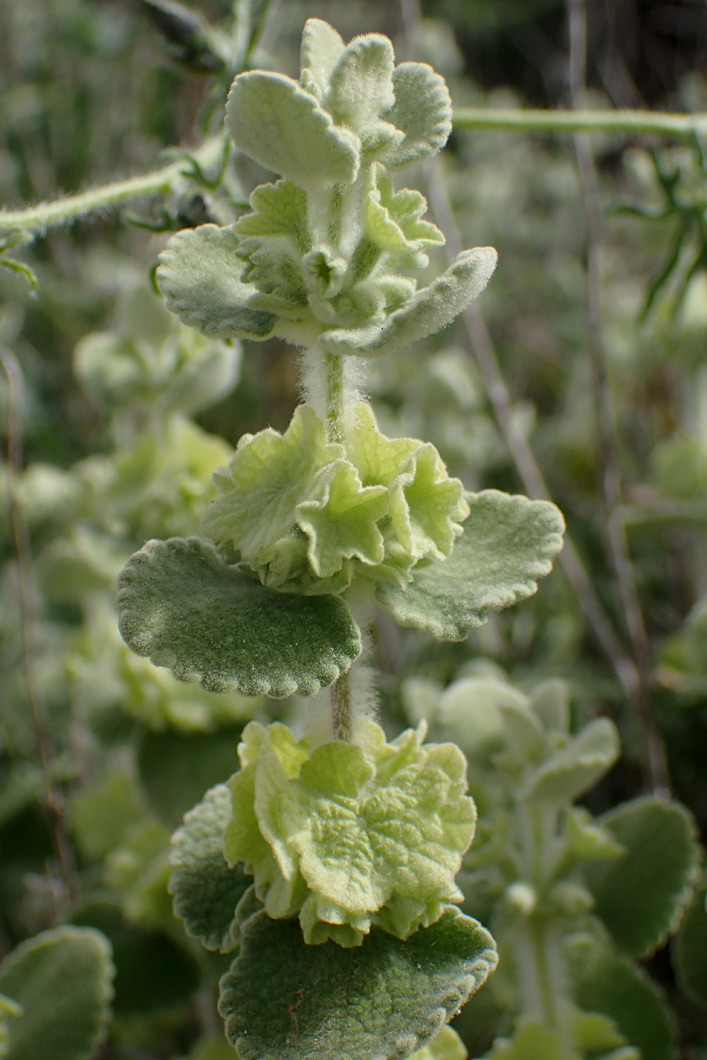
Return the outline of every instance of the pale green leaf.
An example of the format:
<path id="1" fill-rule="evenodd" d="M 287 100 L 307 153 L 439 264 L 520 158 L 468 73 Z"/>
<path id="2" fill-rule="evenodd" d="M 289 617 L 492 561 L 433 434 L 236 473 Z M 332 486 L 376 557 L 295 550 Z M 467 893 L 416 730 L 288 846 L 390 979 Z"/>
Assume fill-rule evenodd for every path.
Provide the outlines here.
<path id="1" fill-rule="evenodd" d="M 436 153 L 445 145 L 452 129 L 452 106 L 445 80 L 427 64 L 406 61 L 396 67 L 393 76 L 395 104 L 385 118 L 405 134 L 404 139 L 399 144 L 392 144 L 382 157 L 387 167 L 397 168 L 419 161 Z"/>
<path id="2" fill-rule="evenodd" d="M 501 1038 L 497 1040 L 488 1056 L 490 1060 L 575 1060 L 574 1054 L 562 1046 L 556 1032 L 551 1028 L 535 1023 L 527 1022 L 520 1026 L 514 1036 L 510 1039 Z"/>
<path id="3" fill-rule="evenodd" d="M 707 885 L 702 885 L 694 894 L 690 905 L 685 914 L 673 945 L 673 962 L 681 985 L 687 994 L 696 1002 L 707 1009 Z"/>
<path id="4" fill-rule="evenodd" d="M 297 922 L 272 920 L 260 913 L 244 924 L 241 952 L 221 983 L 220 1011 L 226 1021 L 226 1034 L 243 1060 L 376 1060 L 393 1057 L 402 1060 L 428 1042 L 487 977 L 497 963 L 492 937 L 474 921 L 450 910 L 431 927 L 419 930 L 404 943 L 381 931 L 374 931 L 357 950 L 346 950 L 331 942 L 318 946 L 305 945 Z"/>
<path id="5" fill-rule="evenodd" d="M 468 757 L 487 759 L 489 755 L 499 751 L 504 746 L 504 727 L 500 710 L 501 703 L 512 703 L 522 708 L 527 705 L 527 697 L 507 683 L 493 677 L 468 677 L 452 683 L 441 695 L 439 703 L 439 719 L 446 734 L 451 735 Z"/>
<path id="6" fill-rule="evenodd" d="M 544 733 L 540 723 L 533 713 L 528 703 L 501 698 L 496 706 L 500 714 L 505 738 L 505 743 L 512 758 L 524 764 L 537 760 L 544 746 Z"/>
<path id="7" fill-rule="evenodd" d="M 296 566 L 304 566 L 307 543 L 303 534 L 295 538 L 297 506 L 307 499 L 316 476 L 343 455 L 343 447 L 327 442 L 325 425 L 308 405 L 298 405 L 284 436 L 269 428 L 242 439 L 228 468 L 219 469 L 214 478 L 221 496 L 209 506 L 202 524 L 204 532 L 219 545 L 228 546 L 253 569 L 270 567 L 265 580 L 277 589 L 296 573 Z M 284 562 L 291 554 L 292 564 Z"/>
<path id="8" fill-rule="evenodd" d="M 466 1060 L 468 1053 L 463 1041 L 452 1027 L 446 1025 L 419 1050 L 412 1054 L 411 1060 Z"/>
<path id="9" fill-rule="evenodd" d="M 362 140 L 364 152 L 368 147 L 368 140 L 376 142 L 380 117 L 393 106 L 395 100 L 392 81 L 394 62 L 393 48 L 389 39 L 381 34 L 367 34 L 353 39 L 345 48 L 331 74 L 326 104 L 336 121 L 354 130 Z"/>
<path id="10" fill-rule="evenodd" d="M 247 695 L 269 695 L 277 699 L 296 693 L 310 695 L 335 681 L 361 652 L 360 634 L 345 603 L 331 596 L 297 597 L 267 589 L 250 575 L 224 563 L 212 547 L 197 538 L 149 542 L 131 558 L 120 577 L 117 601 L 122 635 L 134 652 L 148 657 L 157 665 L 168 666 L 180 680 L 198 681 L 209 691 L 239 691 Z"/>
<path id="11" fill-rule="evenodd" d="M 359 159 L 358 139 L 354 134 L 334 125 L 331 117 L 311 94 L 286 75 L 262 71 L 251 71 L 238 76 L 234 81 L 229 94 L 226 115 L 226 126 L 237 148 L 268 169 L 304 188 L 314 191 L 328 185 L 354 182 L 358 171 Z"/>
<path id="12" fill-rule="evenodd" d="M 595 784 L 615 762 L 620 752 L 619 738 L 615 725 L 608 718 L 599 718 L 590 723 L 550 756 L 528 777 L 519 794 L 521 798 L 535 804 L 540 803 L 563 805 L 571 803 Z"/>
<path id="13" fill-rule="evenodd" d="M 236 908 L 245 892 L 252 884 L 252 877 L 245 874 L 240 866 L 230 867 L 223 856 L 224 833 L 231 816 L 231 795 L 226 785 L 219 785 L 209 791 L 201 802 L 185 816 L 184 823 L 173 836 L 172 871 L 169 887 L 174 897 L 174 912 L 184 923 L 188 934 L 199 939 L 206 948 L 226 952 L 233 949 L 237 943 L 236 922 Z"/>
<path id="14" fill-rule="evenodd" d="M 552 561 L 561 548 L 564 525 L 560 512 L 550 503 L 488 490 L 478 494 L 467 495 L 471 512 L 449 558 L 417 567 L 412 583 L 404 589 L 388 584 L 378 584 L 376 592 L 381 606 L 402 625 L 429 631 L 440 639 L 461 640 L 485 622 L 491 614 L 528 597 L 537 590 L 537 580 L 551 572 Z"/>
<path id="15" fill-rule="evenodd" d="M 375 162 L 371 167 L 369 179 L 369 190 L 364 200 L 363 221 L 367 236 L 381 250 L 394 254 L 401 254 L 420 251 L 427 247 L 445 244 L 445 238 L 436 226 L 421 219 L 427 208 L 426 200 L 419 191 L 404 189 L 395 193 L 392 181 L 381 164 Z"/>
<path id="16" fill-rule="evenodd" d="M 675 1045 L 670 1016 L 663 997 L 644 972 L 626 959 L 604 949 L 596 942 L 587 938 L 577 938 L 568 945 L 568 958 L 572 993 L 577 1006 L 588 1012 L 602 1013 L 612 1019 L 618 1032 L 626 1042 L 638 1048 L 642 1060 L 675 1060 Z"/>
<path id="17" fill-rule="evenodd" d="M 314 498 L 300 504 L 297 511 L 297 523 L 309 540 L 308 557 L 314 573 L 319 577 L 329 577 L 339 571 L 347 559 L 355 557 L 365 564 L 374 565 L 382 562 L 384 555 L 384 538 L 377 524 L 388 511 L 388 491 L 384 485 L 363 487 L 355 467 L 342 459 L 331 465 L 329 473 L 321 478 Z"/>
<path id="18" fill-rule="evenodd" d="M 285 238 L 300 254 L 306 254 L 311 248 L 312 242 L 307 219 L 307 197 L 305 192 L 289 181 L 280 180 L 273 184 L 258 185 L 249 198 L 252 212 L 242 215 L 234 226 L 235 234 L 242 240 L 250 239 Z"/>
<path id="19" fill-rule="evenodd" d="M 289 731 L 278 725 L 265 729 L 256 722 L 247 727 L 240 756 L 245 768 L 228 782 L 233 796 L 233 817 L 226 830 L 225 854 L 231 864 L 242 861 L 253 870 L 257 892 L 270 916 L 289 916 L 299 911 L 305 940 L 316 944 L 329 937 L 346 946 L 359 945 L 374 922 L 402 938 L 439 916 L 446 903 L 462 898 L 453 881 L 473 835 L 476 810 L 466 794 L 466 764 L 455 745 L 422 745 L 424 730 L 409 731 L 388 745 L 379 726 L 367 722 L 363 747 L 335 740 L 310 750 L 305 739 L 296 744 Z"/>
<path id="20" fill-rule="evenodd" d="M 243 263 L 237 256 L 239 241 L 233 226 L 221 228 L 211 223 L 194 229 L 183 230 L 172 237 L 161 255 L 157 277 L 170 309 L 186 324 L 193 326 L 205 334 L 225 339 L 237 337 L 260 341 L 272 334 L 277 319 L 273 314 L 249 306 L 248 301 L 256 292 L 253 287 L 241 282 Z"/>
<path id="21" fill-rule="evenodd" d="M 486 286 L 496 266 L 497 254 L 493 248 L 483 247 L 462 252 L 444 273 L 418 292 L 411 302 L 391 314 L 383 323 L 368 327 L 324 331 L 319 340 L 320 347 L 326 352 L 338 354 L 367 355 L 377 352 L 391 352 L 432 334 L 451 323 Z"/>
<path id="22" fill-rule="evenodd" d="M 597 822 L 595 818 L 583 807 L 571 807 L 567 813 L 566 820 L 566 845 L 568 853 L 575 858 L 586 861 L 622 858 L 626 850 L 614 837 L 611 831 Z"/>
<path id="23" fill-rule="evenodd" d="M 304 24 L 301 43 L 301 79 L 303 86 L 315 94 L 320 101 L 324 99 L 328 90 L 331 75 L 344 50 L 344 42 L 336 30 L 325 21 L 311 17 Z"/>
<path id="24" fill-rule="evenodd" d="M 89 1060 L 107 1030 L 113 973 L 110 947 L 104 935 L 90 928 L 80 928 L 66 925 L 40 934 L 22 943 L 5 958 L 0 966 L 0 991 L 21 1007 L 22 1014 L 9 1022 L 6 1060 Z"/>
<path id="25" fill-rule="evenodd" d="M 695 822 L 688 810 L 679 803 L 653 798 L 640 798 L 618 806 L 602 816 L 598 821 L 625 850 L 624 856 L 610 861 L 593 862 L 584 869 L 584 879 L 595 898 L 595 912 L 605 924 L 619 948 L 632 957 L 645 957 L 662 944 L 668 935 L 674 932 L 692 895 L 700 856 Z"/>
<path id="26" fill-rule="evenodd" d="M 534 687 L 531 696 L 531 706 L 534 713 L 540 720 L 547 731 L 560 735 L 566 735 L 569 731 L 570 722 L 569 689 L 566 681 L 559 679 L 549 679 Z"/>

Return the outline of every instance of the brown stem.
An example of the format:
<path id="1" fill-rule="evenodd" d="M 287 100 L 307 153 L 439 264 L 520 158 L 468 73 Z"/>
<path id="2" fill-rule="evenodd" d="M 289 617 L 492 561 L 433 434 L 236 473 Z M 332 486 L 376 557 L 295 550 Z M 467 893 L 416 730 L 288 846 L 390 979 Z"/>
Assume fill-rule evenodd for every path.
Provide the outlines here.
<path id="1" fill-rule="evenodd" d="M 54 756 L 49 736 L 46 707 L 35 673 L 36 594 L 31 574 L 31 545 L 18 494 L 17 485 L 22 468 L 21 430 L 22 374 L 17 360 L 10 351 L 0 349 L 0 361 L 8 381 L 8 439 L 7 443 L 9 511 L 16 559 L 23 675 L 44 782 L 43 805 L 49 819 L 52 839 L 67 897 L 71 898 L 78 892 L 73 854 L 65 826 L 63 794 L 55 778 Z"/>
<path id="2" fill-rule="evenodd" d="M 667 794 L 669 787 L 668 765 L 663 742 L 653 716 L 650 700 L 651 668 L 651 650 L 638 595 L 622 517 L 622 480 L 618 452 L 618 443 L 608 371 L 608 363 L 602 307 L 603 238 L 598 176 L 588 136 L 585 132 L 573 136 L 578 171 L 583 192 L 587 249 L 586 290 L 587 344 L 592 374 L 601 452 L 601 496 L 605 519 L 608 556 L 614 571 L 617 593 L 635 667 L 636 680 L 629 695 L 629 702 L 646 744 L 646 757 L 651 786 L 655 792 Z M 567 0 L 570 51 L 569 58 L 569 86 L 572 105 L 578 104 L 585 86 L 586 66 L 586 0 Z"/>

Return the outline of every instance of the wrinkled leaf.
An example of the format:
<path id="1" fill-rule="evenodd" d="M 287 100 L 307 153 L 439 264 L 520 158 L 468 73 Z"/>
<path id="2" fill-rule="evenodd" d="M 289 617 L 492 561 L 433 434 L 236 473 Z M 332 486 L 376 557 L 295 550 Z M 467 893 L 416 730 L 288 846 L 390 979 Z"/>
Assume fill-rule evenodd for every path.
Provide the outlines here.
<path id="1" fill-rule="evenodd" d="M 406 62 L 398 65 L 395 69 L 393 79 L 396 103 L 385 119 L 405 133 L 404 139 L 398 144 L 392 146 L 384 155 L 385 165 L 396 168 L 419 161 L 436 153 L 445 145 L 450 134 L 452 125 L 452 109 L 448 90 L 444 79 L 426 63 Z"/>
<path id="2" fill-rule="evenodd" d="M 261 912 L 243 925 L 242 950 L 221 983 L 220 1010 L 225 1019 L 228 1038 L 244 1060 L 375 1060 L 385 1057 L 404 1058 L 426 1043 L 485 980 L 497 961 L 492 937 L 476 922 L 451 910 L 430 927 L 419 930 L 404 943 L 381 931 L 374 931 L 357 950 L 343 949 L 331 941 L 319 946 L 305 945 L 297 922 L 271 920 Z"/>
<path id="3" fill-rule="evenodd" d="M 491 614 L 528 597 L 537 590 L 537 580 L 551 572 L 552 561 L 561 548 L 564 525 L 561 514 L 552 504 L 490 490 L 468 496 L 471 513 L 464 524 L 464 530 L 447 559 L 430 563 L 415 570 L 413 583 L 403 590 L 393 585 L 378 585 L 377 594 L 380 605 L 402 625 L 429 631 L 439 639 L 460 640 L 485 622 Z"/>
<path id="4" fill-rule="evenodd" d="M 131 558 L 120 577 L 117 599 L 122 636 L 137 655 L 147 656 L 157 665 L 168 666 L 180 680 L 200 682 L 208 691 L 239 691 L 247 695 L 269 695 L 278 699 L 297 693 L 308 696 L 337 680 L 361 651 L 360 634 L 345 603 L 331 596 L 297 597 L 267 589 L 247 573 L 225 564 L 211 546 L 196 538 L 149 542 Z"/>

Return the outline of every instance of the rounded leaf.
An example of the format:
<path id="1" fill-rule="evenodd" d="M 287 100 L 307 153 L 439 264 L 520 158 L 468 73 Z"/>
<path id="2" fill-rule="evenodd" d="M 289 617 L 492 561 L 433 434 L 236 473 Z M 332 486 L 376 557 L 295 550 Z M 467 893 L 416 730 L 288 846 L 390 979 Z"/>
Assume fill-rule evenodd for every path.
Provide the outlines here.
<path id="1" fill-rule="evenodd" d="M 226 1021 L 226 1034 L 242 1060 L 375 1060 L 406 1057 L 430 1040 L 468 998 L 481 986 L 497 963 L 493 937 L 475 921 L 449 909 L 435 925 L 420 930 L 403 942 L 381 931 L 374 931 L 357 950 L 344 950 L 331 941 L 319 946 L 305 945 L 297 922 L 271 920 L 263 913 L 256 914 L 244 925 L 240 954 L 221 982 L 220 1011 Z"/>
<path id="2" fill-rule="evenodd" d="M 474 629 L 484 624 L 491 614 L 531 596 L 537 589 L 537 580 L 550 573 L 553 559 L 561 549 L 564 524 L 560 511 L 552 504 L 490 490 L 467 496 L 471 512 L 449 558 L 436 560 L 414 571 L 412 583 L 404 589 L 388 584 L 377 585 L 376 594 L 381 607 L 401 625 L 428 631 L 441 640 L 462 640 Z"/>
<path id="3" fill-rule="evenodd" d="M 229 94 L 226 115 L 226 126 L 237 148 L 268 169 L 277 173 L 301 187 L 315 189 L 323 186 L 354 182 L 358 172 L 359 150 L 357 137 L 346 130 L 335 126 L 331 117 L 311 94 L 286 75 L 262 71 L 251 71 L 238 76 L 234 81 Z"/>
<path id="4" fill-rule="evenodd" d="M 703 885 L 694 894 L 690 905 L 684 917 L 673 947 L 673 960 L 681 985 L 688 995 L 699 1004 L 707 1009 L 707 885 Z"/>
<path id="5" fill-rule="evenodd" d="M 9 1022 L 6 1060 L 90 1060 L 107 1027 L 114 969 L 111 958 L 111 949 L 104 935 L 96 930 L 65 925 L 42 933 L 20 944 L 0 965 L 0 991 L 21 1007 L 22 1014 Z"/>
<path id="6" fill-rule="evenodd" d="M 186 324 L 193 326 L 206 335 L 225 339 L 237 337 L 262 341 L 272 333 L 278 318 L 274 314 L 249 306 L 248 301 L 256 292 L 253 287 L 241 282 L 243 263 L 236 255 L 239 242 L 233 227 L 218 227 L 212 223 L 193 229 L 183 230 L 172 237 L 160 256 L 157 277 L 169 307 Z"/>
<path id="7" fill-rule="evenodd" d="M 136 654 L 147 656 L 157 665 L 169 667 L 179 680 L 200 682 L 208 691 L 239 691 L 245 694 L 283 698 L 293 694 L 310 695 L 335 681 L 361 652 L 360 633 L 344 601 L 331 596 L 299 597 L 270 590 L 239 568 L 226 565 L 212 546 L 197 538 L 173 538 L 166 541 L 150 541 L 129 560 L 119 579 L 117 601 L 122 636 Z"/>
<path id="8" fill-rule="evenodd" d="M 404 139 L 390 148 L 384 155 L 385 164 L 392 168 L 397 168 L 419 161 L 436 153 L 445 145 L 452 129 L 452 109 L 450 96 L 444 79 L 427 64 L 416 62 L 408 62 L 397 65 L 393 74 L 395 101 L 393 108 L 386 114 L 386 120 L 404 133 Z"/>
<path id="9" fill-rule="evenodd" d="M 599 822 L 625 850 L 624 856 L 610 861 L 596 861 L 584 869 L 584 880 L 595 898 L 595 913 L 605 924 L 619 948 L 632 957 L 644 957 L 659 947 L 676 928 L 692 893 L 699 862 L 696 825 L 689 811 L 679 803 L 649 797 L 637 799 L 619 806 L 600 817 Z"/>

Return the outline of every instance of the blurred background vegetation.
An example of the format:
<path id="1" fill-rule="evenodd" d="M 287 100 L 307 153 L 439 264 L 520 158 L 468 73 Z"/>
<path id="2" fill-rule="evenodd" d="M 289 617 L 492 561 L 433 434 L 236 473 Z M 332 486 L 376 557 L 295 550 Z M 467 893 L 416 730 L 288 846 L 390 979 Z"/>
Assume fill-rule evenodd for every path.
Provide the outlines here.
<path id="1" fill-rule="evenodd" d="M 405 724 L 405 679 L 421 675 L 443 686 L 462 674 L 497 666 L 524 690 L 551 676 L 567 681 L 577 722 L 608 714 L 621 731 L 625 757 L 591 798 L 597 810 L 647 790 L 671 788 L 707 832 L 707 190 L 704 141 L 602 133 L 580 142 L 568 135 L 457 129 L 441 160 L 414 175 L 451 244 L 497 246 L 500 266 L 476 313 L 426 344 L 372 366 L 372 393 L 384 430 L 429 438 L 468 487 L 550 495 L 565 514 L 573 549 L 532 601 L 492 621 L 462 645 L 440 645 L 379 623 L 380 696 L 391 732 Z M 165 886 L 167 839 L 184 810 L 234 767 L 237 727 L 262 706 L 185 689 L 123 652 L 114 629 L 110 586 L 123 561 L 148 537 L 197 532 L 211 472 L 244 431 L 286 425 L 297 398 L 296 357 L 279 343 L 253 346 L 228 359 L 167 321 L 149 292 L 152 267 L 169 231 L 206 220 L 234 219 L 261 173 L 237 158 L 218 187 L 195 169 L 167 195 L 56 228 L 12 254 L 36 273 L 38 297 L 18 271 L 0 269 L 0 346 L 13 352 L 22 372 L 20 514 L 30 541 L 31 601 L 23 600 L 15 566 L 19 537 L 7 488 L 11 470 L 0 462 L 0 668 L 0 953 L 73 909 L 77 922 L 101 925 L 122 954 L 150 954 L 138 986 L 123 982 L 116 1002 L 125 1040 L 162 1058 L 188 1054 L 201 1014 L 174 1005 L 192 998 L 201 970 L 171 917 Z M 230 0 L 192 2 L 193 23 L 159 0 L 24 0 L 0 4 L 0 204 L 10 209 L 146 171 L 218 132 L 229 81 L 245 64 L 296 72 L 298 40 L 306 17 L 326 18 L 345 38 L 377 29 L 392 37 L 398 58 L 428 61 L 447 77 L 456 111 L 468 107 L 607 107 L 707 112 L 707 8 L 703 0 L 588 0 L 586 6 L 562 0 L 279 0 L 240 0 L 235 34 Z M 59 826 L 37 807 L 47 776 L 37 763 L 37 724 L 31 721 L 27 658 L 46 716 Z M 0 430 L 5 454 L 14 443 L 10 388 L 0 376 Z M 209 364 L 215 381 L 197 401 L 184 400 L 192 366 Z M 57 864 L 56 827 L 75 848 L 68 875 Z M 169 1005 L 149 990 L 170 967 Z M 707 1056 L 692 1023 L 689 1056 Z M 577 36 L 586 38 L 586 71 L 577 55 Z M 659 954 L 653 970 L 670 981 Z M 90 897 L 75 903 L 88 877 Z"/>

